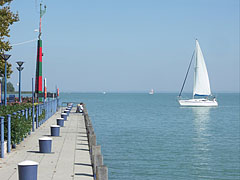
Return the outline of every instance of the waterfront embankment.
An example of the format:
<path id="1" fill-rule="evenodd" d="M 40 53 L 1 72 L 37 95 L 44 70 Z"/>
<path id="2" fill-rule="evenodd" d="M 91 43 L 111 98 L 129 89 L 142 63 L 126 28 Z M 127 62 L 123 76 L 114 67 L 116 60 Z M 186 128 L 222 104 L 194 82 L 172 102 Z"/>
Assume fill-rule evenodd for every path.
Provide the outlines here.
<path id="1" fill-rule="evenodd" d="M 102 177 L 107 177 L 107 175 L 102 175 L 102 172 L 107 172 L 106 166 L 102 166 L 103 162 L 99 160 L 100 154 L 99 147 L 101 146 L 96 147 L 96 136 L 94 133 L 91 122 L 86 109 L 84 115 L 81 113 L 77 113 L 75 108 L 72 109 L 66 121 L 64 121 L 64 126 L 60 128 L 60 136 L 51 136 L 50 126 L 57 124 L 57 118 L 60 118 L 64 109 L 63 107 L 37 129 L 14 149 L 2 159 L 0 159 L 0 180 L 14 180 L 18 179 L 18 163 L 26 160 L 30 160 L 38 163 L 38 179 L 43 180 L 61 180 L 74 179 L 89 180 L 94 179 L 94 166 L 98 173 L 98 179 L 102 180 Z M 39 153 L 39 138 L 43 137 L 52 137 L 52 148 L 51 153 Z M 99 154 L 95 153 L 98 156 L 93 156 L 97 148 Z M 95 166 L 91 163 L 94 162 Z"/>

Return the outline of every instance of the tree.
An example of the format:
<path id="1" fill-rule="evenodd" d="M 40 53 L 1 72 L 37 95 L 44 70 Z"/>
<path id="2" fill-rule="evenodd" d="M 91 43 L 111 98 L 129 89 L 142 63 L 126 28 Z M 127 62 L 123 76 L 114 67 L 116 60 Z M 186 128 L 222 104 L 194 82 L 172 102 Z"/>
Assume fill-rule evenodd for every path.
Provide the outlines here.
<path id="1" fill-rule="evenodd" d="M 0 0 L 0 40 L 0 53 L 2 54 L 10 50 L 11 50 L 12 46 L 11 47 L 9 40 L 6 38 L 10 37 L 9 32 L 10 34 L 10 30 L 9 27 L 15 22 L 19 21 L 19 18 L 18 13 L 14 13 L 10 11 L 10 4 L 12 0 Z M 1 57 L 0 62 L 0 77 L 4 77 L 5 69 L 5 62 Z M 11 64 L 7 62 L 7 78 L 10 78 L 11 72 L 12 74 L 11 66 L 12 66 Z"/>
<path id="2" fill-rule="evenodd" d="M 12 83 L 11 82 L 7 82 L 7 92 L 11 92 L 11 93 L 15 92 L 15 89 Z M 5 82 L 4 84 L 5 81 L 3 77 L 2 82 L 2 88 L 4 92 Z"/>
<path id="3" fill-rule="evenodd" d="M 15 89 L 12 83 L 11 82 L 7 82 L 7 91 L 13 93 L 15 92 Z"/>

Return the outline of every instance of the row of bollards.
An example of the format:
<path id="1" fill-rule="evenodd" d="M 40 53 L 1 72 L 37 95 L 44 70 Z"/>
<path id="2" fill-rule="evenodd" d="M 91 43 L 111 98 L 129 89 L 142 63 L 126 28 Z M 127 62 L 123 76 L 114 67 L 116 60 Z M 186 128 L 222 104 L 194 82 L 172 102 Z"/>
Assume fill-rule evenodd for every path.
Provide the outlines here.
<path id="1" fill-rule="evenodd" d="M 5 150 L 5 140 L 7 140 L 7 148 L 6 146 L 7 153 L 10 153 L 12 148 L 16 148 L 16 145 L 23 141 L 26 136 L 30 135 L 32 131 L 33 132 L 39 127 L 57 111 L 58 111 L 59 99 L 57 98 L 40 104 L 34 105 L 34 104 L 30 107 L 14 112 L 11 114 L 10 111 L 5 113 L 10 113 L 10 114 L 5 114 L 4 116 L 0 116 L 0 132 L 1 136 L 0 141 L 0 158 L 4 158 Z M 26 117 L 20 121 L 23 121 L 28 122 L 29 126 L 27 127 L 22 128 L 22 127 L 15 128 L 15 125 L 19 126 L 23 126 L 18 123 L 18 122 L 21 117 Z M 44 110 L 45 112 L 45 116 L 43 116 Z M 30 123 L 32 124 L 30 127 Z M 4 137 L 5 135 L 6 139 Z"/>
<path id="2" fill-rule="evenodd" d="M 92 167 L 93 169 L 94 179 L 99 180 L 108 180 L 108 170 L 107 166 L 104 165 L 103 161 L 103 157 L 101 153 L 101 146 L 99 145 L 97 145 L 96 139 L 96 135 L 93 128 L 92 123 L 89 117 L 85 104 L 83 104 L 83 112 L 85 123 L 88 139 L 88 141 L 90 152 Z"/>
<path id="3" fill-rule="evenodd" d="M 38 163 L 33 161 L 26 160 L 18 164 L 18 170 L 19 180 L 37 180 L 37 175 Z M 61 118 L 57 118 L 57 125 L 51 125 L 50 128 L 51 136 L 60 136 L 60 127 L 63 127 L 64 125 L 64 121 L 68 120 L 67 119 L 67 116 L 69 116 L 69 114 L 73 106 L 72 102 L 62 114 L 61 112 Z M 39 138 L 39 153 L 51 153 L 52 151 L 52 138 L 48 137 L 41 137 L 43 138 Z"/>

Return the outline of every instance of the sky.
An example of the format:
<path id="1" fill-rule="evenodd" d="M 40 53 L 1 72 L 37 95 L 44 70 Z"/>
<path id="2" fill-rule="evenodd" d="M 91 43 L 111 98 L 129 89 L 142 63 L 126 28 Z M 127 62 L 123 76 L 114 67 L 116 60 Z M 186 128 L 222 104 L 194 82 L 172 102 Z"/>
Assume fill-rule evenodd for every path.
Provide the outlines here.
<path id="1" fill-rule="evenodd" d="M 212 93 L 217 92 L 239 92 L 239 0 L 170 0 L 166 1 L 156 0 L 76 0 L 72 1 L 58 0 L 13 0 L 10 7 L 13 11 L 19 13 L 20 21 L 11 26 L 10 44 L 14 44 L 36 39 L 39 33 L 33 31 L 39 27 L 39 2 L 47 6 L 47 11 L 42 20 L 43 60 L 43 78 L 47 78 L 47 86 L 49 91 L 55 91 L 56 86 L 63 92 L 147 92 L 152 88 L 157 92 L 179 92 L 181 88 L 195 45 L 195 39 L 198 39 L 203 52 L 209 74 Z M 35 75 L 37 46 L 37 41 L 14 46 L 10 52 L 11 56 L 9 62 L 13 64 L 13 73 L 10 80 L 17 89 L 18 75 L 15 62 L 22 59 L 25 63 L 22 73 L 22 90 L 31 90 L 31 80 Z M 191 92 L 193 87 L 193 66 L 191 68 L 184 91 Z"/>

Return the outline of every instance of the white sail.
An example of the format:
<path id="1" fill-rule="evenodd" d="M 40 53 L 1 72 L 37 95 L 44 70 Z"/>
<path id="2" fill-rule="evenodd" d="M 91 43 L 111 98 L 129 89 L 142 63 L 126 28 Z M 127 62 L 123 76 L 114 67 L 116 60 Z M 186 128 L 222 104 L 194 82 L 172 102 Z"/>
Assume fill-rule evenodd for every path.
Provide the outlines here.
<path id="1" fill-rule="evenodd" d="M 195 67 L 194 82 L 193 95 L 211 95 L 211 93 L 209 79 L 207 70 L 203 55 L 199 44 L 197 40 L 196 41 L 196 52 L 195 50 L 196 56 L 196 62 Z"/>
<path id="2" fill-rule="evenodd" d="M 154 90 L 152 88 L 149 93 L 151 95 L 153 95 L 154 94 Z"/>

